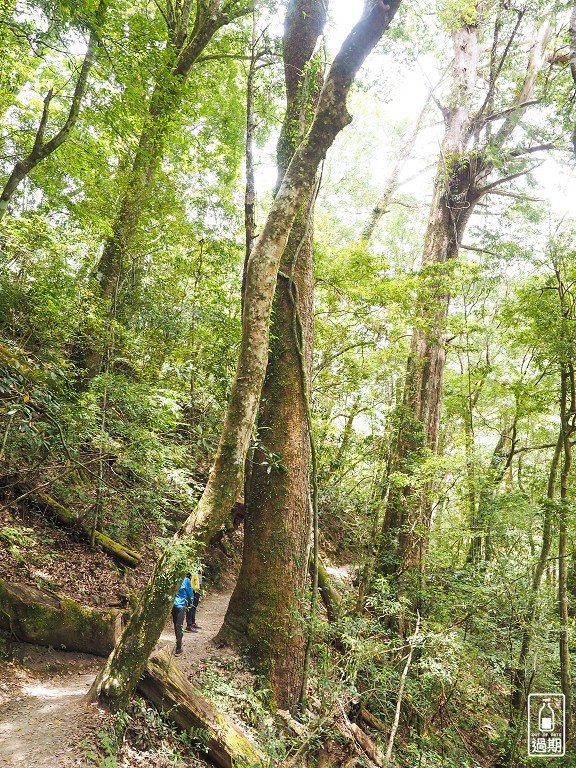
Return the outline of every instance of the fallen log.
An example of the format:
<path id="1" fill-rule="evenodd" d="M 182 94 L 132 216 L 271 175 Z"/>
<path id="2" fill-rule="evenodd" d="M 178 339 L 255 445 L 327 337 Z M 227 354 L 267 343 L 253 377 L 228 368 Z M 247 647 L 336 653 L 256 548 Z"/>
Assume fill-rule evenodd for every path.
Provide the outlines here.
<path id="1" fill-rule="evenodd" d="M 92 533 L 89 527 L 82 523 L 72 512 L 49 495 L 39 490 L 25 489 L 27 495 L 40 509 L 64 527 L 77 531 L 83 539 L 90 542 L 92 538 Z M 142 558 L 139 553 L 120 544 L 97 530 L 94 535 L 94 541 L 108 554 L 122 564 L 131 567 L 135 567 L 140 563 Z"/>
<path id="2" fill-rule="evenodd" d="M 367 709 L 363 706 L 360 706 L 359 712 L 359 716 L 368 726 L 385 734 L 388 734 L 390 729 L 386 724 Z"/>
<path id="3" fill-rule="evenodd" d="M 378 747 L 372 740 L 359 726 L 354 723 L 349 723 L 348 726 L 358 744 L 373 763 L 382 768 L 386 765 L 386 759 L 384 755 Z"/>
<path id="4" fill-rule="evenodd" d="M 252 768 L 267 768 L 269 763 L 266 757 L 253 745 L 236 725 L 227 716 L 220 712 L 196 689 L 191 685 L 172 658 L 172 651 L 168 646 L 150 655 L 144 674 L 138 685 L 138 690 L 183 730 L 200 729 L 204 735 L 205 744 L 202 748 L 208 755 L 210 760 L 220 768 L 232 768 L 232 766 L 248 765 Z"/>
<path id="5" fill-rule="evenodd" d="M 11 583 L 0 579 L 0 629 L 8 631 L 19 641 L 77 651 L 107 657 L 114 647 L 121 633 L 122 625 L 122 612 L 115 609 L 99 611 L 81 606 L 72 600 L 22 583 Z"/>

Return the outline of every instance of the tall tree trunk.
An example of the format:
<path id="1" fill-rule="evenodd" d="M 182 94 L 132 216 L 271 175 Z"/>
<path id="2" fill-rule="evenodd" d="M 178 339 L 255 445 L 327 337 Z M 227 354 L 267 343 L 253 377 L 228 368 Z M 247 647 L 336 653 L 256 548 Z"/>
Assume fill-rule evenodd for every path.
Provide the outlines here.
<path id="1" fill-rule="evenodd" d="M 188 553 L 182 545 L 197 546 L 215 534 L 227 518 L 242 484 L 244 462 L 256 415 L 267 364 L 270 314 L 279 266 L 297 213 L 313 191 L 318 168 L 337 135 L 352 120 L 346 108 L 346 98 L 356 74 L 393 19 L 400 1 L 385 3 L 381 0 L 367 0 L 362 17 L 345 40 L 330 69 L 322 90 L 312 125 L 289 165 L 262 232 L 254 245 L 248 262 L 240 353 L 219 445 L 207 485 L 196 507 L 186 521 L 171 547 L 160 557 L 138 605 L 130 616 L 120 640 L 91 689 L 91 694 L 114 708 L 125 704 L 143 671 L 148 657 L 163 628 L 174 593 L 186 566 Z"/>
<path id="2" fill-rule="evenodd" d="M 268 365 L 262 393 L 258 423 L 259 448 L 254 453 L 250 478 L 246 488 L 246 512 L 241 570 L 218 638 L 246 651 L 258 669 L 268 679 L 278 706 L 283 709 L 295 709 L 301 691 L 305 644 L 303 620 L 310 534 L 309 453 L 308 406 L 313 334 L 312 223 L 315 189 L 295 221 L 280 267 L 281 277 L 276 284 Z M 284 38 L 284 64 L 287 94 L 287 108 L 278 149 L 279 180 L 284 175 L 289 161 L 302 140 L 320 88 L 322 70 L 312 58 L 326 19 L 326 0 L 292 0 L 287 8 Z"/>
<path id="3" fill-rule="evenodd" d="M 407 368 L 402 406 L 398 409 L 398 428 L 392 454 L 391 471 L 413 476 L 422 460 L 437 449 L 439 420 L 446 351 L 444 329 L 450 298 L 446 283 L 459 250 L 466 225 L 478 202 L 484 195 L 493 194 L 500 185 L 526 173 L 530 167 L 488 183 L 487 179 L 495 169 L 494 150 L 503 151 L 533 94 L 537 75 L 544 61 L 544 52 L 552 33 L 549 19 L 534 33 L 525 73 L 510 106 L 499 114 L 486 114 L 486 107 L 491 104 L 499 73 L 518 31 L 524 12 L 517 12 L 518 20 L 503 54 L 499 55 L 494 44 L 491 56 L 496 63 L 489 84 L 489 91 L 480 109 L 474 109 L 473 99 L 477 75 L 479 52 L 478 27 L 466 24 L 453 33 L 454 60 L 454 84 L 449 107 L 443 107 L 446 128 L 439 160 L 424 248 L 419 289 L 416 301 L 417 310 Z M 431 520 L 429 489 L 421 483 L 419 490 L 410 480 L 403 488 L 391 487 L 388 499 L 379 549 L 380 570 L 384 573 L 420 577 L 427 545 Z M 481 130 L 485 130 L 487 151 L 479 147 Z M 495 133 L 491 133 L 490 124 L 497 118 L 503 122 Z M 510 157 L 521 157 L 525 152 L 521 149 L 508 153 Z M 471 139 L 477 148 L 474 153 L 466 148 Z"/>
<path id="4" fill-rule="evenodd" d="M 475 204 L 471 163 L 467 161 L 465 151 L 473 117 L 472 102 L 476 80 L 479 52 L 478 31 L 476 26 L 465 25 L 453 33 L 454 67 L 453 107 L 445 112 L 446 128 L 438 165 L 424 247 L 420 275 L 421 285 L 417 298 L 417 312 L 407 366 L 402 406 L 398 409 L 399 423 L 391 461 L 391 472 L 412 473 L 411 465 L 429 450 L 435 451 L 437 444 L 443 373 L 445 362 L 444 324 L 448 312 L 449 296 L 445 286 L 451 262 L 457 257 L 462 236 Z M 416 493 L 410 485 L 403 488 L 392 488 L 389 495 L 380 550 L 380 568 L 384 573 L 391 574 L 411 569 L 419 569 L 426 548 L 430 511 L 424 492 Z"/>

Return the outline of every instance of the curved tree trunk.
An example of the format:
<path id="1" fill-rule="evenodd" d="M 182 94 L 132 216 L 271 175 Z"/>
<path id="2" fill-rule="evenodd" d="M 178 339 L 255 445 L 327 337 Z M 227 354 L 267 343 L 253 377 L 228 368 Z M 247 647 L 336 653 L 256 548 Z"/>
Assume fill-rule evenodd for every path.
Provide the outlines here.
<path id="1" fill-rule="evenodd" d="M 351 120 L 346 108 L 346 98 L 356 74 L 393 19 L 399 3 L 368 0 L 362 17 L 345 40 L 328 73 L 311 128 L 292 159 L 273 204 L 262 232 L 255 244 L 248 262 L 240 353 L 219 445 L 208 482 L 200 500 L 170 548 L 160 558 L 138 605 L 129 619 L 120 640 L 94 684 L 90 694 L 113 707 L 122 706 L 127 702 L 142 673 L 149 655 L 162 631 L 175 591 L 184 571 L 189 554 L 179 540 L 186 539 L 199 543 L 207 542 L 225 522 L 242 486 L 244 462 L 258 407 L 267 364 L 270 314 L 278 270 L 298 210 L 312 194 L 318 168 L 337 135 Z"/>

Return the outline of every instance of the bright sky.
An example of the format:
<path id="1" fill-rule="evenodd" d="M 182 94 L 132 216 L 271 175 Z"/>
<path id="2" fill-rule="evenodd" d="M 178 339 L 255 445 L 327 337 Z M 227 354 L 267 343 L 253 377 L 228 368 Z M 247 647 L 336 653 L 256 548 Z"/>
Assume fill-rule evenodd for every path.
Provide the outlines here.
<path id="1" fill-rule="evenodd" d="M 338 181 L 351 174 L 377 186 L 384 183 L 393 161 L 394 143 L 393 133 L 395 124 L 407 126 L 415 122 L 428 92 L 429 80 L 436 81 L 432 62 L 425 62 L 426 74 L 419 67 L 397 66 L 397 62 L 387 62 L 377 50 L 368 58 L 364 73 L 360 72 L 359 81 L 373 81 L 386 70 L 394 70 L 385 87 L 386 98 L 365 96 L 364 101 L 352 94 L 350 105 L 354 121 L 338 138 L 328 157 L 328 166 L 332 167 L 332 181 Z M 530 192 L 534 197 L 551 199 L 557 217 L 576 216 L 576 169 L 557 153 L 557 159 L 550 153 L 545 163 L 534 173 L 539 187 Z M 330 0 L 329 22 L 326 29 L 327 45 L 330 59 L 337 53 L 344 39 L 360 16 L 363 8 L 363 0 Z M 442 133 L 441 119 L 438 114 L 437 125 L 422 137 L 411 161 L 404 172 L 409 177 L 426 165 L 435 162 Z M 273 188 L 276 178 L 275 137 L 257 159 L 257 183 L 261 197 Z M 428 177 L 421 177 L 403 190 L 415 193 L 426 198 L 432 193 Z M 368 166 L 354 168 L 354 146 L 358 147 L 363 140 Z M 358 148 L 357 154 L 362 161 L 362 152 Z M 381 147 L 379 152 L 374 151 L 373 146 Z M 359 137 L 354 140 L 354 132 Z M 360 214 L 363 218 L 367 211 Z"/>

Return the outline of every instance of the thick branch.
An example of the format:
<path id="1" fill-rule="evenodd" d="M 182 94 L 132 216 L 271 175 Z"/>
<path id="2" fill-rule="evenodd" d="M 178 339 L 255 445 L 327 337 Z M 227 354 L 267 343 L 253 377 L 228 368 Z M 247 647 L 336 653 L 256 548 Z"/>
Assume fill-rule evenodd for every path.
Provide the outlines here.
<path id="1" fill-rule="evenodd" d="M 492 193 L 495 188 L 500 186 L 504 183 L 517 179 L 525 175 L 542 163 L 538 163 L 518 172 L 501 178 L 476 190 L 476 193 L 479 198 L 490 192 Z"/>
<path id="2" fill-rule="evenodd" d="M 44 134 L 49 115 L 49 108 L 53 95 L 53 90 L 49 91 L 45 99 L 42 115 L 31 152 L 16 163 L 10 175 L 0 196 L 0 219 L 5 215 L 9 202 L 22 180 L 44 159 L 53 153 L 66 141 L 77 121 L 82 100 L 85 94 L 88 76 L 99 44 L 98 30 L 101 26 L 107 9 L 106 0 L 101 0 L 96 16 L 96 27 L 90 35 L 88 46 L 76 84 L 67 118 L 60 130 L 48 141 L 44 143 Z"/>

